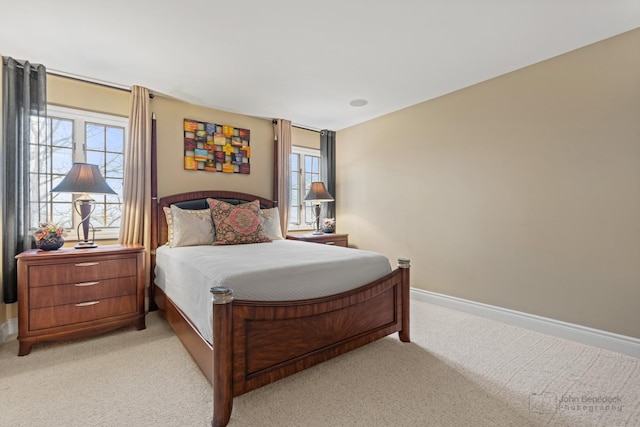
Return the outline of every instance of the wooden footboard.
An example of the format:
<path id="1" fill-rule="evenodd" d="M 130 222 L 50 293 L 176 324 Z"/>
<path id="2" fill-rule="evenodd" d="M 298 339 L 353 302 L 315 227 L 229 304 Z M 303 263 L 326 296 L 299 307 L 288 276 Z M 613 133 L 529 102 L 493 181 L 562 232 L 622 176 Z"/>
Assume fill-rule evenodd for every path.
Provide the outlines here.
<path id="1" fill-rule="evenodd" d="M 234 301 L 232 290 L 225 288 L 212 288 L 214 303 L 213 314 L 214 320 L 213 377 L 214 403 L 213 426 L 225 426 L 230 419 L 234 397 L 315 365 L 395 332 L 399 332 L 401 341 L 409 342 L 409 260 L 401 259 L 397 270 L 375 282 L 345 293 L 310 300 L 278 302 Z"/>

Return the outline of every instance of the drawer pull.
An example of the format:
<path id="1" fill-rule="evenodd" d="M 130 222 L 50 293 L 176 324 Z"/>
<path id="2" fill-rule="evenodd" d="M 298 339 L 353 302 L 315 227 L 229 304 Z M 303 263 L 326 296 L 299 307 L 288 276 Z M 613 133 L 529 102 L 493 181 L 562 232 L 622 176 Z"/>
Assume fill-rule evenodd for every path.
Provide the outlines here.
<path id="1" fill-rule="evenodd" d="M 327 245 L 335 245 L 335 242 L 333 241 L 329 241 L 324 243 Z"/>
<path id="2" fill-rule="evenodd" d="M 87 282 L 79 283 L 75 284 L 76 287 L 83 287 L 92 286 L 96 285 L 100 283 L 99 281 L 95 281 L 91 282 Z"/>
<path id="3" fill-rule="evenodd" d="M 101 301 L 89 301 L 91 302 L 86 302 L 75 304 L 76 307 L 82 307 L 95 305 L 99 303 Z"/>
<path id="4" fill-rule="evenodd" d="M 83 263 L 76 263 L 75 266 L 80 267 L 94 266 L 99 264 L 99 262 L 85 262 Z"/>

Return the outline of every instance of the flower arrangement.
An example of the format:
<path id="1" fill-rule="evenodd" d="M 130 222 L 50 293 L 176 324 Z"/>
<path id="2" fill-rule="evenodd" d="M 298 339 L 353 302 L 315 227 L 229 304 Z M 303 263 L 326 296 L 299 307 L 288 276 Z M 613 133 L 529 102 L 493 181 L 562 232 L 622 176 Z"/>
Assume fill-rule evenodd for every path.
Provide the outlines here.
<path id="1" fill-rule="evenodd" d="M 44 239 L 50 239 L 62 237 L 64 233 L 64 228 L 55 223 L 44 222 L 41 223 L 39 228 L 34 231 L 34 237 L 37 242 Z"/>
<path id="2" fill-rule="evenodd" d="M 335 218 L 325 218 L 323 221 L 322 227 L 322 231 L 325 233 L 334 233 L 335 231 Z"/>
<path id="3" fill-rule="evenodd" d="M 43 222 L 38 229 L 35 230 L 33 234 L 37 248 L 44 250 L 58 250 L 64 243 L 64 228 L 56 223 Z"/>

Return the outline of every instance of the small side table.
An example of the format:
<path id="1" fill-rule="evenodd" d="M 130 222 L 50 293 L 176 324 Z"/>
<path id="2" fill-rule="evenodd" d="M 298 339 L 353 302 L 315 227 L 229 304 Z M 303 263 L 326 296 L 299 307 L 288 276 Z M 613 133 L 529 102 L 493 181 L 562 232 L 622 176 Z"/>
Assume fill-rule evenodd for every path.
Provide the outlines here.
<path id="1" fill-rule="evenodd" d="M 328 234 L 317 235 L 311 234 L 287 234 L 286 239 L 292 240 L 296 240 L 308 242 L 316 243 L 339 246 L 348 247 L 348 234 L 341 234 L 332 233 Z"/>
<path id="2" fill-rule="evenodd" d="M 145 328 L 144 293 L 144 248 L 139 245 L 106 245 L 91 249 L 64 248 L 48 252 L 35 249 L 26 251 L 16 256 L 18 268 L 18 290 L 19 356 L 27 355 L 34 344 L 40 342 L 81 338 L 109 331 L 130 324 L 140 330 Z"/>

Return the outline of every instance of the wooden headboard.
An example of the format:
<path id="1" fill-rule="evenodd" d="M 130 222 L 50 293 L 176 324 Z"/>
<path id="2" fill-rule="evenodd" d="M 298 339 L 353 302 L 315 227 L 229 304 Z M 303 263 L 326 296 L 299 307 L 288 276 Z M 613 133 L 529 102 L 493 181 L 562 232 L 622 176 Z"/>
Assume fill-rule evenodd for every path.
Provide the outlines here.
<path id="1" fill-rule="evenodd" d="M 183 209 L 208 209 L 209 207 L 206 201 L 207 198 L 218 199 L 234 205 L 250 202 L 256 200 L 260 201 L 261 208 L 271 208 L 276 206 L 276 202 L 257 196 L 245 193 L 226 191 L 197 191 L 177 194 L 163 197 L 159 199 L 156 212 L 157 224 L 156 228 L 152 223 L 152 235 L 158 236 L 155 245 L 152 241 L 152 249 L 154 250 L 168 241 L 168 229 L 165 215 L 162 209 L 173 204 Z"/>

